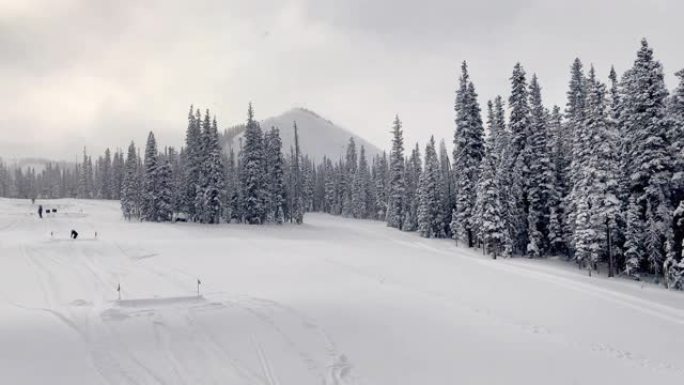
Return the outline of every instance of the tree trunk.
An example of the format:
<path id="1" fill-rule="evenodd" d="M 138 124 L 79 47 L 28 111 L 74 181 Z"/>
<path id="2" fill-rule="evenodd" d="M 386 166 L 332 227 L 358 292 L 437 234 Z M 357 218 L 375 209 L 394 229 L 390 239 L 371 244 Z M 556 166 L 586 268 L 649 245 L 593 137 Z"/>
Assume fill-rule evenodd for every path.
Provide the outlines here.
<path id="1" fill-rule="evenodd" d="M 614 275 L 614 259 L 612 251 L 610 233 L 610 228 L 608 224 L 608 220 L 606 218 L 606 229 L 607 243 L 608 265 L 608 277 L 613 277 Z"/>

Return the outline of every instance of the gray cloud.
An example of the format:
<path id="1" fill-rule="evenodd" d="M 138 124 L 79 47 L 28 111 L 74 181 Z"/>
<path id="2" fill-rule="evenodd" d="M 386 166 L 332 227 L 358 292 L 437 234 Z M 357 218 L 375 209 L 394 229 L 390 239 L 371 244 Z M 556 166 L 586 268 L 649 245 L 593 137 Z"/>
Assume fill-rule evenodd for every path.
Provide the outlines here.
<path id="1" fill-rule="evenodd" d="M 305 106 L 386 148 L 388 131 L 395 112 L 404 119 L 407 142 L 425 141 L 430 134 L 450 140 L 453 133 L 453 101 L 460 62 L 467 59 L 482 102 L 500 93 L 507 97 L 509 72 L 516 61 L 521 61 L 529 72 L 539 74 L 546 104 L 563 103 L 570 61 L 577 55 L 605 76 L 613 63 L 619 72 L 631 65 L 640 37 L 647 36 L 667 72 L 668 83 L 673 86 L 672 73 L 684 65 L 684 51 L 680 49 L 684 28 L 679 22 L 684 6 L 679 0 L 625 1 L 448 1 L 344 0 L 180 1 L 146 0 L 135 2 L 117 2 L 102 0 L 5 0 L 0 3 L 0 98 L 0 157 L 43 156 L 72 159 L 85 144 L 95 153 L 107 146 L 124 147 L 131 138 L 142 143 L 148 130 L 154 129 L 163 145 L 179 145 L 183 137 L 187 107 L 192 103 L 216 112 L 222 125 L 243 121 L 247 101 L 254 101 L 259 118 L 277 114 L 293 106 Z"/>

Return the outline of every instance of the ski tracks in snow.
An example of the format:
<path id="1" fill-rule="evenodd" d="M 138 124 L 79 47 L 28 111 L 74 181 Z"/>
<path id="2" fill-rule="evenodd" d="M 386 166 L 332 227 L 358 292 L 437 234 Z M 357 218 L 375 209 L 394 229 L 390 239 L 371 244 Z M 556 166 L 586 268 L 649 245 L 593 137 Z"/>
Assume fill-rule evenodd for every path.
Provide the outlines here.
<path id="1" fill-rule="evenodd" d="M 104 312 L 102 318 L 113 337 L 121 340 L 123 345 L 115 347 L 113 355 L 98 358 L 100 370 L 110 380 L 121 379 L 121 371 L 132 372 L 132 377 L 164 384 L 226 383 L 262 385 L 307 384 L 352 385 L 357 383 L 347 356 L 339 353 L 336 345 L 325 331 L 310 318 L 289 307 L 275 301 L 244 296 L 213 295 L 195 302 L 166 302 L 160 298 L 158 306 L 151 300 L 146 300 L 143 306 L 114 306 Z M 126 351 L 124 335 L 133 326 L 139 339 L 153 341 L 155 352 L 153 357 Z M 147 373 L 129 369 L 132 365 L 147 368 Z"/>
<path id="2" fill-rule="evenodd" d="M 666 371 L 684 374 L 684 368 L 672 363 L 653 360 L 643 355 L 620 349 L 604 343 L 584 343 L 576 341 L 561 333 L 534 322 L 514 318 L 491 309 L 482 304 L 467 300 L 457 292 L 444 293 L 440 291 L 422 288 L 401 279 L 345 263 L 326 256 L 325 261 L 384 286 L 402 290 L 406 290 L 465 310 L 501 325 L 513 326 L 528 334 L 541 338 L 548 342 L 591 353 L 605 355 L 638 366 L 656 371 Z M 684 325 L 684 311 L 662 304 L 649 302 L 638 297 L 604 288 L 594 284 L 581 282 L 576 279 L 533 267 L 514 265 L 505 261 L 496 261 L 448 251 L 428 244 L 420 240 L 415 242 L 400 240 L 387 236 L 388 240 L 412 248 L 418 248 L 455 258 L 460 258 L 467 262 L 476 264 L 556 285 L 587 295 L 592 296 L 646 315 L 679 325 Z"/>
<path id="3" fill-rule="evenodd" d="M 504 260 L 498 261 L 454 253 L 420 242 L 401 242 L 408 246 L 419 247 L 437 253 L 463 259 L 489 268 L 496 269 L 534 279 L 539 280 L 591 296 L 597 297 L 617 305 L 624 306 L 641 313 L 680 325 L 684 325 L 684 310 L 646 300 L 624 293 L 604 288 L 595 284 L 583 282 L 573 277 L 564 276 L 559 273 L 546 271 L 542 268 L 537 268 L 532 266 L 508 263 Z"/>
<path id="4" fill-rule="evenodd" d="M 266 379 L 268 385 L 280 385 L 280 384 L 275 375 L 271 366 L 270 362 L 265 354 L 261 345 L 254 335 L 251 336 L 252 343 L 258 355 L 259 361 L 261 368 L 263 374 Z"/>
<path id="5" fill-rule="evenodd" d="M 297 356 L 304 367 L 317 379 L 315 383 L 322 383 L 326 385 L 353 385 L 358 383 L 358 379 L 352 372 L 352 365 L 345 354 L 340 353 L 336 344 L 328 332 L 324 329 L 314 320 L 291 307 L 275 301 L 267 299 L 241 296 L 223 303 L 227 306 L 240 308 L 251 314 L 262 324 L 266 326 L 279 336 L 279 338 L 292 353 L 291 356 Z M 266 364 L 262 367 L 262 371 L 269 373 L 267 385 L 279 385 L 278 379 L 272 365 L 265 355 L 264 350 L 254 334 L 252 340 L 261 361 Z"/>

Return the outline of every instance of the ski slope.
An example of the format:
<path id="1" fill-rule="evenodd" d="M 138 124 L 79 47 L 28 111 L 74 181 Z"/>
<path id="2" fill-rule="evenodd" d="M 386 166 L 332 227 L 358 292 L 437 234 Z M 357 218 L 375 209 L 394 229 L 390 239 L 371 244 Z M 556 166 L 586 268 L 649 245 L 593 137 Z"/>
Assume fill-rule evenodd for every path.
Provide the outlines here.
<path id="1" fill-rule="evenodd" d="M 380 222 L 353 220 L 318 214 L 307 214 L 305 226 L 266 226 L 127 223 L 122 220 L 117 202 L 65 200 L 39 202 L 46 208 L 58 208 L 58 214 L 39 220 L 29 201 L 0 199 L 0 384 L 178 384 L 333 385 L 356 384 L 676 384 L 684 380 L 684 294 L 625 280 L 588 277 L 560 262 L 519 259 L 493 261 L 472 250 L 460 249 L 449 240 L 428 240 L 387 228 Z M 75 242 L 67 237 L 72 227 L 81 233 Z M 202 281 L 200 297 L 196 294 L 198 277 Z M 120 283 L 122 300 L 118 302 L 116 288 Z"/>

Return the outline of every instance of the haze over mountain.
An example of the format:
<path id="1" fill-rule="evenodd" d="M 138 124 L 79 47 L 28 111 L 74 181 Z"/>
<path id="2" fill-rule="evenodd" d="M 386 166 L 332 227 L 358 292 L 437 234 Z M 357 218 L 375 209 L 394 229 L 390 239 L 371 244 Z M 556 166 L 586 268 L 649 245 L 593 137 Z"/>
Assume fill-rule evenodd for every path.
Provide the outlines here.
<path id="1" fill-rule="evenodd" d="M 24 169 L 31 168 L 36 172 L 40 172 L 44 169 L 50 164 L 54 165 L 58 165 L 61 167 L 71 167 L 75 165 L 75 162 L 71 162 L 67 161 L 43 158 L 26 157 L 18 158 L 4 158 L 0 157 L 0 160 L 6 164 L 14 168 L 19 168 Z"/>
<path id="2" fill-rule="evenodd" d="M 344 156 L 349 139 L 353 137 L 359 150 L 362 144 L 365 148 L 368 159 L 382 152 L 378 147 L 359 136 L 341 127 L 310 110 L 303 108 L 293 108 L 280 115 L 268 118 L 260 122 L 262 130 L 266 130 L 275 127 L 279 128 L 282 141 L 284 153 L 289 153 L 290 147 L 294 145 L 294 133 L 293 122 L 297 123 L 300 145 L 302 152 L 317 161 L 326 156 L 334 160 Z M 225 130 L 223 136 L 223 143 L 226 148 L 233 146 L 237 149 L 239 137 L 240 139 L 244 131 L 244 125 L 238 125 Z"/>
<path id="3" fill-rule="evenodd" d="M 294 135 L 293 122 L 297 122 L 301 151 L 316 161 L 320 161 L 325 155 L 334 160 L 345 156 L 346 150 L 350 137 L 353 137 L 356 143 L 358 152 L 361 146 L 365 147 L 367 158 L 370 162 L 373 156 L 382 152 L 378 146 L 306 108 L 293 108 L 283 113 L 260 121 L 260 125 L 264 131 L 273 127 L 279 128 L 282 141 L 284 154 L 289 154 L 290 147 L 294 145 Z M 10 165 L 23 168 L 31 167 L 40 172 L 49 163 L 70 164 L 74 161 L 68 161 L 58 158 L 39 158 L 30 156 L 2 157 L 6 152 L 0 151 L 0 158 Z M 243 123 L 224 130 L 221 136 L 221 142 L 226 150 L 232 146 L 237 149 L 245 127 Z M 85 141 L 80 145 L 88 149 L 91 155 L 99 155 L 98 150 L 93 151 L 90 143 Z M 83 154 L 74 153 L 68 157 L 78 161 Z M 168 144 L 177 148 L 186 144 L 181 142 Z M 137 144 L 144 143 L 139 139 L 135 140 Z M 33 154 L 31 151 L 26 154 Z"/>

